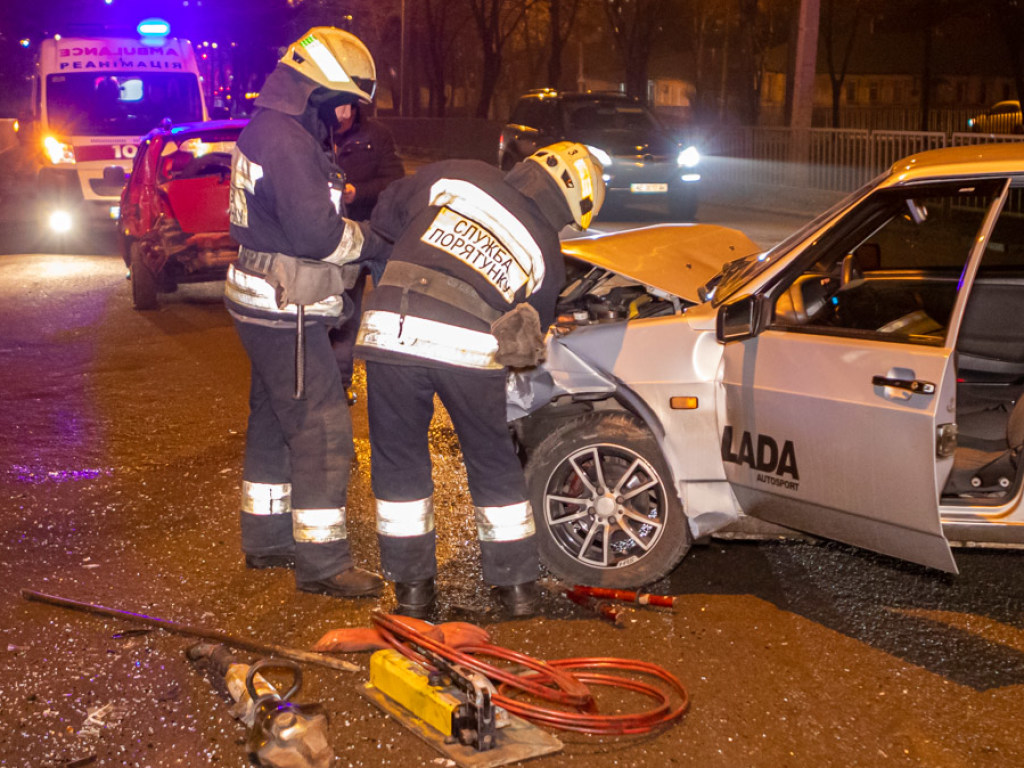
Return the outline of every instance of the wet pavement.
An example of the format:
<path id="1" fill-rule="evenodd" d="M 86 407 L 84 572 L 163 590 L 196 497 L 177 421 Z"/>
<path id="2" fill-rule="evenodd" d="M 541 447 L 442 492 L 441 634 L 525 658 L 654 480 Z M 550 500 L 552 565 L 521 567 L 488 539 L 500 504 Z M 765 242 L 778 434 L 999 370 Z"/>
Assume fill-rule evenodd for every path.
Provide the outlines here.
<path id="1" fill-rule="evenodd" d="M 0 496 L 0 766 L 246 766 L 243 727 L 231 717 L 223 685 L 183 657 L 194 638 L 24 600 L 25 588 L 305 650 L 331 628 L 369 625 L 372 609 L 393 609 L 393 599 L 346 601 L 296 592 L 290 570 L 246 571 L 239 551 L 238 502 L 247 397 L 247 363 L 214 284 L 184 286 L 152 312 L 132 311 L 124 267 L 109 241 L 88 254 L 21 254 L 10 245 L 32 239 L 31 228 L 5 229 L 0 266 Z M 436 620 L 466 619 L 486 625 L 495 642 L 539 657 L 620 656 L 658 662 L 690 690 L 691 709 L 682 721 L 656 734 L 600 738 L 562 732 L 563 752 L 530 762 L 537 766 L 860 766 L 999 767 L 1024 764 L 1019 718 L 1024 708 L 1024 585 L 1021 553 L 1006 550 L 957 552 L 962 575 L 953 577 L 824 541 L 717 542 L 696 547 L 674 574 L 653 589 L 680 596 L 675 609 L 633 609 L 620 629 L 555 594 L 545 594 L 540 615 L 527 620 L 502 621 L 480 579 L 479 556 L 458 443 L 444 417 L 433 425 L 441 600 Z M 344 654 L 365 670 L 354 674 L 306 665 L 301 699 L 325 704 L 338 767 L 445 765 L 440 755 L 373 707 L 360 694 L 368 657 Z M 360 401 L 353 409 L 357 449 L 349 495 L 349 533 L 361 565 L 377 568 L 362 382 L 356 381 Z M 607 707 L 643 705 L 628 698 Z M 249 663 L 259 655 L 238 652 Z"/>

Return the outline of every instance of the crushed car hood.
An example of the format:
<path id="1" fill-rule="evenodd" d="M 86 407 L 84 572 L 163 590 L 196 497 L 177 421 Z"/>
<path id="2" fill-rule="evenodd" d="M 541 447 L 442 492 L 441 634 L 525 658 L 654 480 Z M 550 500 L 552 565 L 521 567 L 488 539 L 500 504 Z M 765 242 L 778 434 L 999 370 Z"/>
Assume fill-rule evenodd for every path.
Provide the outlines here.
<path id="1" fill-rule="evenodd" d="M 564 255 L 581 260 L 694 303 L 699 303 L 698 289 L 719 272 L 725 263 L 756 253 L 763 249 L 738 230 L 714 225 L 694 224 L 665 224 L 591 237 L 571 239 L 561 242 Z"/>

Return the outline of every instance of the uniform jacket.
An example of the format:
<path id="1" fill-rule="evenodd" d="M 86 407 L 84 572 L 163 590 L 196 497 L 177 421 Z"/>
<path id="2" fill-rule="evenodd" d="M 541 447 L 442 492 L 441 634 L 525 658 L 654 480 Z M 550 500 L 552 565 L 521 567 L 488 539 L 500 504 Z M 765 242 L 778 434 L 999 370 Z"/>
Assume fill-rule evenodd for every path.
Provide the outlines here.
<path id="1" fill-rule="evenodd" d="M 556 301 L 564 282 L 564 267 L 557 233 L 572 220 L 570 212 L 554 181 L 535 163 L 521 163 L 507 175 L 495 167 L 476 160 L 449 160 L 426 166 L 413 175 L 393 183 L 382 194 L 372 216 L 371 227 L 394 244 L 389 265 L 404 261 L 472 286 L 477 297 L 499 314 L 528 301 L 539 313 L 543 330 L 553 321 Z M 459 302 L 388 284 L 388 272 L 367 301 L 357 343 L 357 354 L 367 359 L 430 366 L 448 366 L 498 372 L 505 370 L 492 359 L 497 346 L 488 321 Z"/>
<path id="2" fill-rule="evenodd" d="M 339 264 L 372 255 L 371 248 L 362 254 L 363 230 L 343 218 L 341 174 L 326 146 L 328 133 L 309 97 L 316 84 L 285 66 L 279 66 L 270 76 L 256 105 L 260 107 L 239 136 L 233 156 L 230 234 L 244 249 Z M 278 308 L 273 289 L 261 275 L 237 264 L 231 266 L 226 284 L 225 299 L 229 310 L 237 317 L 280 322 L 296 315 L 295 305 Z M 335 320 L 343 313 L 344 303 L 340 294 L 306 307 L 307 315 Z"/>
<path id="3" fill-rule="evenodd" d="M 356 190 L 355 199 L 347 205 L 347 217 L 359 221 L 368 220 L 381 192 L 391 183 L 404 177 L 405 171 L 401 160 L 397 154 L 394 139 L 389 129 L 383 124 L 373 119 L 364 117 L 357 108 L 355 121 L 347 131 L 335 135 L 335 158 L 344 173 L 346 182 L 353 184 Z"/>

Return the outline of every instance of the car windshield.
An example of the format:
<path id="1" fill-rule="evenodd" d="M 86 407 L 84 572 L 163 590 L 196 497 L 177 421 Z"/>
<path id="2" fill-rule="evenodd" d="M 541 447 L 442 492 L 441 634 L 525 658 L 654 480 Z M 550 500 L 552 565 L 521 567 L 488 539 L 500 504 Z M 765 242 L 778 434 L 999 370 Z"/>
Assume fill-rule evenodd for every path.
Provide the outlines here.
<path id="1" fill-rule="evenodd" d="M 566 105 L 570 130 L 579 131 L 609 130 L 633 132 L 654 130 L 660 127 L 653 115 L 642 106 L 596 99 L 591 101 L 580 101 Z"/>
<path id="2" fill-rule="evenodd" d="M 845 197 L 766 251 L 754 254 L 726 263 L 720 272 L 701 288 L 699 293 L 704 300 L 710 300 L 715 307 L 738 292 L 741 287 L 760 275 L 794 247 L 805 240 L 839 212 L 852 205 L 880 183 L 889 173 L 883 173 Z"/>
<path id="3" fill-rule="evenodd" d="M 198 78 L 192 73 L 68 73 L 48 76 L 47 81 L 47 107 L 50 125 L 67 134 L 90 136 L 140 136 L 158 125 L 167 117 L 173 122 L 201 121 L 203 117 Z"/>

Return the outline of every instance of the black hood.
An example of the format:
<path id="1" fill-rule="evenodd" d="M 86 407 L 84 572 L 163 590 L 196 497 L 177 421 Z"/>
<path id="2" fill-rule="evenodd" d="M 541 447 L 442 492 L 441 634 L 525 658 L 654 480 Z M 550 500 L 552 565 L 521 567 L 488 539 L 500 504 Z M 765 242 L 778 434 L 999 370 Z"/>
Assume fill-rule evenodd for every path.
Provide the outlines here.
<path id="1" fill-rule="evenodd" d="M 505 176 L 505 181 L 535 204 L 543 218 L 558 230 L 573 223 L 574 219 L 567 202 L 556 181 L 537 163 L 531 160 L 525 160 L 516 164 Z"/>
<path id="2" fill-rule="evenodd" d="M 311 95 L 320 86 L 291 67 L 279 63 L 266 79 L 258 97 L 255 101 L 255 106 L 274 110 L 295 116 L 301 115 L 306 109 Z"/>
<path id="3" fill-rule="evenodd" d="M 334 109 L 341 104 L 358 102 L 358 97 L 350 93 L 327 90 L 287 65 L 279 64 L 267 78 L 255 104 L 259 108 L 276 110 L 294 117 L 323 145 L 337 125 Z"/>

